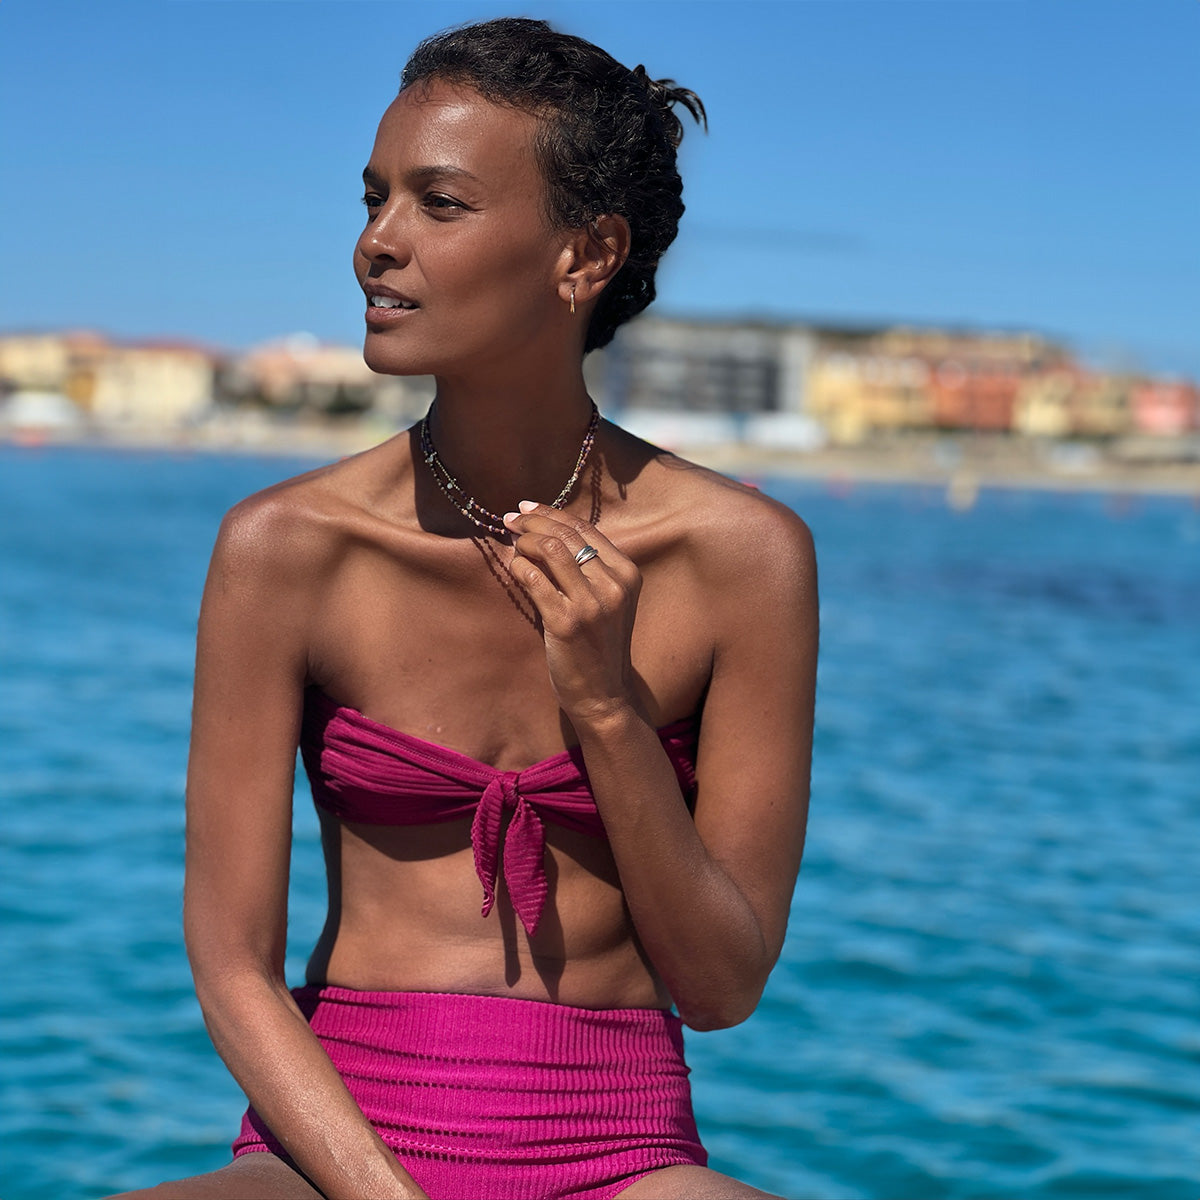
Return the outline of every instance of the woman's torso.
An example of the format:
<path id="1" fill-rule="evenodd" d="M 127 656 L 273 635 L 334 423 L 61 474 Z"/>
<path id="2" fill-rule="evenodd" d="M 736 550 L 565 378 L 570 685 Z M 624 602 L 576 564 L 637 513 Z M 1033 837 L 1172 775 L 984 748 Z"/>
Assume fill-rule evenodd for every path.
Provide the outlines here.
<path id="1" fill-rule="evenodd" d="M 372 721 L 509 772 L 554 756 L 577 740 L 556 705 L 531 604 L 506 574 L 509 545 L 423 530 L 400 498 L 381 452 L 354 460 L 298 486 L 295 501 L 313 519 L 332 527 L 340 551 L 310 624 L 309 684 Z M 535 934 L 528 935 L 500 883 L 495 908 L 484 918 L 468 816 L 440 823 L 394 825 L 348 821 L 320 812 L 330 887 L 330 916 L 309 965 L 308 981 L 368 990 L 442 991 L 508 995 L 587 1007 L 667 1006 L 671 999 L 638 945 L 606 838 L 544 821 L 549 900 Z M 670 469 L 628 438 L 615 448 L 638 461 L 636 477 L 627 463 L 619 491 L 605 472 L 592 508 L 599 529 L 638 564 L 643 577 L 631 657 L 646 718 L 657 727 L 700 713 L 716 639 L 711 606 L 704 603 L 694 501 L 712 488 L 708 473 Z"/>

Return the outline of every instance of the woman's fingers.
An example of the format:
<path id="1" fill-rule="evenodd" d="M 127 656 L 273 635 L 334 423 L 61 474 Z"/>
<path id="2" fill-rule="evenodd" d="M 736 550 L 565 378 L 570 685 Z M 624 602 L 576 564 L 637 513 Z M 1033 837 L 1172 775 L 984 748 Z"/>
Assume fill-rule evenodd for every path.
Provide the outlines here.
<path id="1" fill-rule="evenodd" d="M 578 598 L 590 591 L 606 596 L 612 591 L 611 584 L 619 584 L 619 590 L 637 590 L 641 576 L 635 565 L 594 526 L 587 522 L 542 505 L 536 505 L 519 513 L 506 514 L 505 519 L 519 556 L 541 564 L 552 581 L 565 596 Z"/>
<path id="2" fill-rule="evenodd" d="M 547 528 L 547 524 L 564 528 L 572 532 L 586 544 L 593 545 L 608 564 L 629 561 L 596 526 L 579 517 L 530 501 L 521 501 L 520 513 L 507 515 L 516 517 L 516 527 L 521 532 L 530 527 Z M 505 517 L 510 529 L 514 527 Z"/>
<path id="3" fill-rule="evenodd" d="M 516 538 L 514 544 L 518 555 L 539 565 L 561 594 L 572 600 L 580 602 L 595 594 L 598 587 L 603 588 L 607 568 L 599 556 L 583 563 L 578 562 L 579 553 L 585 544 L 577 538 L 567 538 L 556 533 L 544 534 L 531 532 Z"/>
<path id="4" fill-rule="evenodd" d="M 520 525 L 506 518 L 518 556 L 513 565 L 522 570 L 519 559 L 537 564 L 561 594 L 574 599 L 584 598 L 589 592 L 592 580 L 582 572 L 577 556 L 586 544 L 577 532 L 566 525 L 543 516 L 535 515 L 521 518 Z M 592 577 L 603 567 L 592 559 Z"/>
<path id="5" fill-rule="evenodd" d="M 595 709 L 596 705 L 631 698 L 630 646 L 641 580 L 637 567 L 590 524 L 541 505 L 522 504 L 522 512 L 504 516 L 517 552 L 509 567 L 515 580 L 523 586 L 541 616 L 551 681 L 561 706 L 568 714 Z M 582 553 L 590 546 L 596 557 Z"/>
<path id="6" fill-rule="evenodd" d="M 553 627 L 560 623 L 566 598 L 553 581 L 547 575 L 541 563 L 525 557 L 519 553 L 508 564 L 509 573 L 531 599 L 544 628 Z"/>
<path id="7" fill-rule="evenodd" d="M 544 623 L 548 621 L 568 637 L 571 629 L 635 607 L 642 579 L 636 565 L 591 524 L 537 503 L 522 502 L 522 512 L 504 515 L 517 553 L 511 565 L 514 577 L 526 587 L 539 609 Z M 557 605 L 553 593 L 566 604 Z"/>

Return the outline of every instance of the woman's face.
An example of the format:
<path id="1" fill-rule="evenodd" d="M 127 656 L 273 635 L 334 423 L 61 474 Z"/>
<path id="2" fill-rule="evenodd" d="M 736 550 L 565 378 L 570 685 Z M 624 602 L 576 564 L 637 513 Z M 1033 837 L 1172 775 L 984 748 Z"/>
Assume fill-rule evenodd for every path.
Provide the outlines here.
<path id="1" fill-rule="evenodd" d="M 565 307 L 556 286 L 569 255 L 569 233 L 552 229 L 544 214 L 544 185 L 534 152 L 535 116 L 491 103 L 469 87 L 435 79 L 404 90 L 384 113 L 364 179 L 367 220 L 354 252 L 355 273 L 367 296 L 365 360 L 380 373 L 458 375 L 495 366 L 529 351 L 554 328 Z"/>

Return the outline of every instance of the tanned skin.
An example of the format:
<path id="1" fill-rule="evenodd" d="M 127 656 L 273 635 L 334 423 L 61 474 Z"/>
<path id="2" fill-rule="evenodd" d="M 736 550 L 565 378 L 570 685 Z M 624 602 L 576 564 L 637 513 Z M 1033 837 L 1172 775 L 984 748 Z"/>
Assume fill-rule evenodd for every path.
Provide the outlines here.
<path id="1" fill-rule="evenodd" d="M 485 536 L 439 492 L 411 429 L 351 459 L 280 484 L 237 505 L 222 523 L 201 608 L 189 777 L 185 930 L 200 1003 L 217 1050 L 295 1163 L 253 1153 L 218 1171 L 129 1196 L 414 1200 L 425 1195 L 365 1120 L 287 991 L 284 958 L 294 759 L 305 689 L 312 684 L 375 720 L 512 771 L 579 744 L 608 840 L 545 825 L 551 896 L 536 936 L 528 937 L 501 888 L 495 910 L 482 919 L 467 819 L 425 827 L 366 826 L 321 816 L 332 898 L 329 921 L 309 965 L 308 981 L 369 990 L 415 990 L 517 997 L 591 1008 L 675 1006 L 692 1029 L 724 1028 L 750 1016 L 781 950 L 806 827 L 817 648 L 817 572 L 808 528 L 784 506 L 601 423 L 589 467 L 563 510 L 549 509 L 576 457 L 591 411 L 580 367 L 588 317 L 628 253 L 629 226 L 617 216 L 578 230 L 554 228 L 546 217 L 531 114 L 490 103 L 469 88 L 438 81 L 405 90 L 384 114 L 367 171 L 367 222 L 353 255 L 360 283 L 392 289 L 419 307 L 369 324 L 364 356 L 376 371 L 437 377 L 432 433 L 440 455 L 483 505 L 506 516 L 507 537 Z M 703 1167 L 669 1167 L 630 1184 L 623 1198 L 744 1198 L 764 1194 Z M 689 812 L 655 728 L 701 713 L 694 814 Z M 573 556 L 587 543 L 600 555 L 580 568 Z M 276 264 L 286 270 L 287 247 L 272 246 Z"/>

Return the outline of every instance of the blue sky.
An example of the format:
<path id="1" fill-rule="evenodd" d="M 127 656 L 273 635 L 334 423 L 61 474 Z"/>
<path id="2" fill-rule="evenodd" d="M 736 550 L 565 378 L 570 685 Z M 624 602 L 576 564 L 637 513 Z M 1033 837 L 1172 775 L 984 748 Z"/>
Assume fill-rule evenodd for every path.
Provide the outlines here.
<path id="1" fill-rule="evenodd" d="M 421 36 L 451 24 L 505 13 L 539 16 L 698 91 L 710 111 L 711 134 L 688 133 L 682 154 L 688 214 L 660 273 L 660 312 L 849 321 L 891 320 L 1034 328 L 1065 339 L 1090 361 L 1200 377 L 1200 92 L 1195 83 L 1200 40 L 1200 5 L 1193 0 L 743 0 L 528 0 L 524 3 L 388 0 L 57 0 L 5 0 L 0 6 L 0 329 L 84 326 L 123 336 L 180 335 L 234 348 L 302 329 L 334 341 L 359 341 L 362 305 L 348 264 L 361 219 L 359 174 L 407 53 Z"/>

